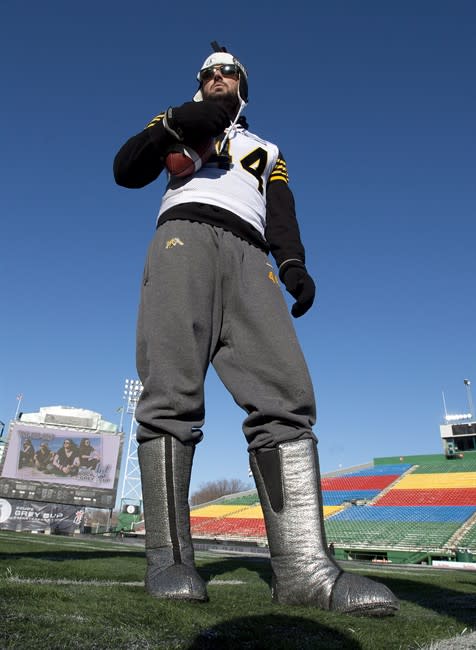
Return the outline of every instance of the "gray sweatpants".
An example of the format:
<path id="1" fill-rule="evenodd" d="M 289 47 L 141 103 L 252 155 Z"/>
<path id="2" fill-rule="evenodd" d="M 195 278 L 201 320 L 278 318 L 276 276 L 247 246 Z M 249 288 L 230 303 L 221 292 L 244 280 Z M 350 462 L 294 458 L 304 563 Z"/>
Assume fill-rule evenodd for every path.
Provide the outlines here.
<path id="1" fill-rule="evenodd" d="M 271 448 L 285 441 L 314 437 L 311 428 L 315 421 L 315 404 L 312 383 L 279 283 L 265 253 L 229 232 L 203 223 L 174 220 L 160 225 L 150 246 L 144 273 L 137 331 L 137 369 L 144 388 L 136 410 L 139 442 L 164 434 L 171 434 L 183 442 L 200 440 L 205 417 L 204 396 L 204 379 L 210 362 L 239 406 L 247 412 L 243 430 L 249 444 L 248 449 Z"/>

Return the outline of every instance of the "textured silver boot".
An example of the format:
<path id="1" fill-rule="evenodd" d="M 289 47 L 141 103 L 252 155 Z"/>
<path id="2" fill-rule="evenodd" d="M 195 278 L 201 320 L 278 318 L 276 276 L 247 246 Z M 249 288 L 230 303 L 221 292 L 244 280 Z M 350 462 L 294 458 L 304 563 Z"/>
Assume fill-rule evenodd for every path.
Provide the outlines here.
<path id="1" fill-rule="evenodd" d="M 360 576 L 344 572 L 328 553 L 324 527 L 319 467 L 316 444 L 312 439 L 279 444 L 276 449 L 250 452 L 250 462 L 264 515 L 271 558 L 272 572 L 272 599 L 282 604 L 301 605 L 313 605 L 322 609 L 359 615 L 374 616 L 393 615 L 399 608 L 398 601 L 390 590 L 381 584 Z"/>
<path id="2" fill-rule="evenodd" d="M 147 565 L 145 583 L 146 591 L 156 598 L 207 601 L 208 599 L 205 583 L 196 571 L 190 529 L 190 514 L 188 500 L 189 487 L 194 451 L 194 443 L 184 444 L 169 435 L 142 442 L 137 450 L 141 474 L 146 533 L 145 538 Z"/>

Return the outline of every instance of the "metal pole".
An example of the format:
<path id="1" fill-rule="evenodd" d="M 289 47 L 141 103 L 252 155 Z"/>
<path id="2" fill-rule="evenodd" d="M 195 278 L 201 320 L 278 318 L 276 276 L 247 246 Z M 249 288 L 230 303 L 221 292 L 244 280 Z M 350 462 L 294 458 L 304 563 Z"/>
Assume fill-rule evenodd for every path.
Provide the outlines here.
<path id="1" fill-rule="evenodd" d="M 445 416 L 445 420 L 447 420 L 447 414 L 448 416 L 444 391 L 442 391 L 442 395 L 444 408 Z"/>
<path id="2" fill-rule="evenodd" d="M 468 402 L 470 413 L 470 417 L 473 418 L 474 416 L 474 408 L 472 396 L 471 391 L 471 381 L 468 379 L 464 379 L 464 384 L 466 385 Z"/>
<path id="3" fill-rule="evenodd" d="M 19 394 L 17 397 L 17 404 L 14 420 L 17 420 L 18 415 L 20 408 L 21 403 L 23 398 L 23 394 Z"/>
<path id="4" fill-rule="evenodd" d="M 110 525 L 112 514 L 112 509 L 108 509 L 108 512 L 106 524 L 106 533 L 109 533 L 110 531 Z"/>
<path id="5" fill-rule="evenodd" d="M 121 407 L 121 413 L 119 427 L 119 431 L 122 432 L 123 432 L 123 428 L 124 410 L 125 412 L 124 403 Z"/>

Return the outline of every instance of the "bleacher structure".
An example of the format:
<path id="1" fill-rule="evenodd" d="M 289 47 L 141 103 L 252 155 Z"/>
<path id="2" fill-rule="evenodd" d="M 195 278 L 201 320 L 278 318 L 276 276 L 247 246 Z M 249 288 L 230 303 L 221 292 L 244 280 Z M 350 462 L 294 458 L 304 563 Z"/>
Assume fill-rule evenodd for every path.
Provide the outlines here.
<path id="1" fill-rule="evenodd" d="M 333 543 L 337 559 L 363 559 L 386 562 L 415 563 L 431 563 L 435 560 L 476 561 L 476 451 L 463 454 L 377 458 L 367 466 L 336 472 L 321 478 L 326 533 L 328 541 Z M 192 537 L 197 541 L 205 539 L 228 541 L 232 540 L 266 545 L 266 534 L 262 511 L 256 491 L 252 490 L 248 492 L 224 497 L 212 503 L 192 508 L 191 513 Z"/>

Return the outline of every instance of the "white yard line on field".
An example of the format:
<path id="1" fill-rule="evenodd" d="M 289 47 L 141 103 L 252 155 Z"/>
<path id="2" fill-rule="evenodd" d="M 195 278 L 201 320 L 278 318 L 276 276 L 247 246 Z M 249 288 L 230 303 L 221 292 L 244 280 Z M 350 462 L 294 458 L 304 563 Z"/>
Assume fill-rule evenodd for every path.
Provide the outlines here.
<path id="1" fill-rule="evenodd" d="M 56 585 L 59 586 L 83 586 L 106 587 L 122 586 L 143 587 L 144 581 L 123 581 L 101 580 L 77 580 L 67 579 L 29 578 L 25 578 L 15 575 L 8 574 L 5 578 L 7 583 L 18 584 Z M 246 581 L 236 580 L 221 580 L 213 579 L 207 583 L 210 585 L 235 585 L 246 584 Z"/>

